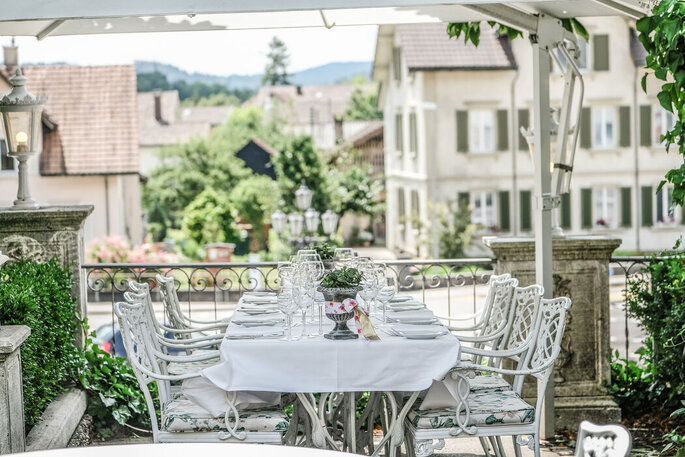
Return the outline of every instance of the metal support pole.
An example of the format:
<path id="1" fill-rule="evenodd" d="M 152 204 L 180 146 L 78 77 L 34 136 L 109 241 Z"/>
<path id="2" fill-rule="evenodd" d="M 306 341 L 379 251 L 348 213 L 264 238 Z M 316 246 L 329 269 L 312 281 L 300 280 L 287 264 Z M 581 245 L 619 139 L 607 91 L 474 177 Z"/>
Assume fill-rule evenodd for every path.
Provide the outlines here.
<path id="1" fill-rule="evenodd" d="M 547 37 L 536 36 L 531 38 L 533 55 L 534 111 L 534 150 L 535 170 L 534 183 L 536 207 L 535 227 L 536 273 L 536 282 L 544 287 L 544 298 L 551 298 L 553 294 L 552 224 L 551 178 L 549 173 L 550 153 L 550 94 L 549 89 L 550 59 L 548 51 Z M 554 437 L 554 377 L 550 376 L 545 395 L 542 417 L 541 437 L 546 438 Z"/>

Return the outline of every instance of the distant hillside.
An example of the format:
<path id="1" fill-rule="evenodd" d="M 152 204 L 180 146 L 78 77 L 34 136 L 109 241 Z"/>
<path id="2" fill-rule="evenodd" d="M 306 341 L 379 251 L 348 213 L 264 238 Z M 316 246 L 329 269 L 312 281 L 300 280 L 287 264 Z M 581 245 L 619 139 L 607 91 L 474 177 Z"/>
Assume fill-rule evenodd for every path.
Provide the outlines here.
<path id="1" fill-rule="evenodd" d="M 190 73 L 168 64 L 146 61 L 136 61 L 136 73 L 160 72 L 165 75 L 168 81 L 172 83 L 176 81 L 183 80 L 189 83 L 200 82 L 207 84 L 220 83 L 231 89 L 246 88 L 255 90 L 259 88 L 262 74 L 248 75 L 239 75 L 219 76 L 200 73 Z M 294 73 L 292 80 L 294 84 L 309 85 L 322 85 L 333 84 L 349 80 L 360 75 L 370 77 L 372 62 L 335 62 Z"/>

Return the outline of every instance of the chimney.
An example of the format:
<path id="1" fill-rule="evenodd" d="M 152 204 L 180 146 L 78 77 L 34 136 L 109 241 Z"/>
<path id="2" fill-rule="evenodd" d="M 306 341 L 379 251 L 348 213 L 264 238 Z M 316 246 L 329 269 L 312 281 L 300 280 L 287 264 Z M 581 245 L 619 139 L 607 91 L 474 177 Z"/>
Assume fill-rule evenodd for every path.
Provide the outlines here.
<path id="1" fill-rule="evenodd" d="M 301 85 L 297 85 L 296 88 L 296 92 L 298 96 L 301 96 L 302 94 L 302 87 Z"/>
<path id="2" fill-rule="evenodd" d="M 154 91 L 154 110 L 155 120 L 159 123 L 163 125 L 167 125 L 169 123 L 163 119 L 162 114 L 161 98 L 162 94 L 161 91 Z"/>
<path id="3" fill-rule="evenodd" d="M 14 44 L 14 38 L 12 38 L 12 44 L 9 46 L 3 46 L 3 54 L 4 58 L 3 62 L 7 70 L 10 74 L 14 72 L 18 65 L 18 48 Z"/>

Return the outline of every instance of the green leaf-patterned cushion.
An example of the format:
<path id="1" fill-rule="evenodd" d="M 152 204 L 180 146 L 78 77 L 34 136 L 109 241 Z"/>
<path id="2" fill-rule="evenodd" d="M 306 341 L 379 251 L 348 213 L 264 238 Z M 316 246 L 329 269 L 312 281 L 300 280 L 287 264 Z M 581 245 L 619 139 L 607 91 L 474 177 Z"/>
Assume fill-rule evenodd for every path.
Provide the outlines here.
<path id="1" fill-rule="evenodd" d="M 199 372 L 201 370 L 217 364 L 220 361 L 218 357 L 214 359 L 190 362 L 185 363 L 183 362 L 172 362 L 168 363 L 167 368 L 168 373 L 172 375 L 180 375 Z"/>
<path id="2" fill-rule="evenodd" d="M 224 417 L 212 417 L 211 414 L 185 397 L 179 394 L 169 401 L 163 411 L 162 424 L 162 429 L 169 432 L 187 432 L 226 431 Z M 288 418 L 283 411 L 272 409 L 241 411 L 238 431 L 255 432 L 285 432 L 288 427 Z"/>
<path id="3" fill-rule="evenodd" d="M 533 407 L 524 401 L 513 391 L 502 391 L 500 392 L 471 392 L 468 398 L 468 402 L 471 414 L 468 425 L 483 426 L 505 424 L 520 424 L 533 423 L 535 416 L 535 411 Z M 409 413 L 407 418 L 416 428 L 423 429 L 451 428 L 456 426 L 456 409 L 428 410 L 424 411 L 418 410 L 418 403 Z M 466 417 L 462 411 L 462 418 Z"/>
<path id="4" fill-rule="evenodd" d="M 500 376 L 493 374 L 485 374 L 481 375 L 476 375 L 475 378 L 468 379 L 471 392 L 488 391 L 490 392 L 495 391 L 503 391 L 512 390 L 511 385 Z"/>

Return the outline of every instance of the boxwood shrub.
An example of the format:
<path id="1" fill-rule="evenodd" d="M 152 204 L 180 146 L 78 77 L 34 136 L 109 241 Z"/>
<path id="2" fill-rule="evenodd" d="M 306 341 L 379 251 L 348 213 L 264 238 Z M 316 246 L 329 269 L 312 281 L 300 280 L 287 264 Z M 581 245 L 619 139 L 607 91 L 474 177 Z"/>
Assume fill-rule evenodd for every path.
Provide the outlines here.
<path id="1" fill-rule="evenodd" d="M 25 325 L 31 328 L 31 334 L 21 348 L 25 413 L 26 426 L 36 425 L 48 404 L 63 390 L 66 382 L 72 378 L 77 366 L 81 365 L 83 358 L 82 351 L 75 346 L 75 336 L 81 327 L 75 298 L 71 296 L 72 277 L 69 271 L 61 267 L 57 259 L 41 264 L 31 261 L 19 261 L 3 265 L 0 269 L 0 325 Z"/>

